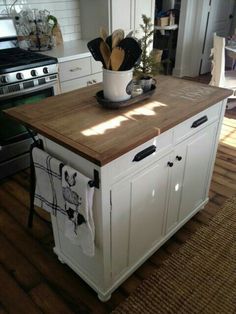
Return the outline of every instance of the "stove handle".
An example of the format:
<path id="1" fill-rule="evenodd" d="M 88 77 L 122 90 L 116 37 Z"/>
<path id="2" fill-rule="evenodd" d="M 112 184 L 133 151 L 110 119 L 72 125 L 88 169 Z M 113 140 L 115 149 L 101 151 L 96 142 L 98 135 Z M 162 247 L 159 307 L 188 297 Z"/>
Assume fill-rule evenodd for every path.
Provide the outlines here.
<path id="1" fill-rule="evenodd" d="M 33 87 L 32 88 L 22 89 L 18 91 L 6 94 L 0 95 L 0 104 L 1 106 L 1 102 L 7 99 L 11 99 L 20 95 L 25 95 L 42 90 L 50 88 L 53 88 L 54 94 L 55 95 L 56 95 L 59 93 L 57 92 L 58 88 L 58 80 L 53 81 L 49 82 L 48 82 L 44 84 Z"/>

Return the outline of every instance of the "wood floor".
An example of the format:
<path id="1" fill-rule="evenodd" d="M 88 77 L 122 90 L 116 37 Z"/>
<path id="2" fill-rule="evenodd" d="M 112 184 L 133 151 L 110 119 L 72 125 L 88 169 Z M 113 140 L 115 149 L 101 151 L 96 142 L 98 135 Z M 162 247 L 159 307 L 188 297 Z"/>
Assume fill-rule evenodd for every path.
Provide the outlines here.
<path id="1" fill-rule="evenodd" d="M 111 300 L 106 303 L 102 303 L 98 300 L 95 292 L 90 288 L 68 267 L 60 263 L 52 251 L 53 243 L 53 238 L 50 224 L 35 216 L 33 229 L 31 230 L 26 227 L 29 200 L 28 196 L 29 182 L 28 170 L 18 173 L 13 177 L 0 183 L 0 313 L 25 313 L 29 314 L 38 313 L 97 313 L 108 313 L 127 297 L 153 270 L 157 268 L 174 252 L 179 249 L 192 234 L 203 224 L 207 224 L 210 218 L 215 215 L 220 206 L 230 197 L 236 193 L 236 109 L 228 112 L 225 117 L 210 191 L 210 201 L 204 210 L 198 213 L 123 284 L 112 296 Z"/>

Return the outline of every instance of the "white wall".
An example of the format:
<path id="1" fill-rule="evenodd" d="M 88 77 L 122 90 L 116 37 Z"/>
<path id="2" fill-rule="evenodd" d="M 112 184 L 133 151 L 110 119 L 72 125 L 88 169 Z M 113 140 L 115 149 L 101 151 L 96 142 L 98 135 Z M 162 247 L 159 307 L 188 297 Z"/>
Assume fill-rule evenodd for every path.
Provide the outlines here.
<path id="1" fill-rule="evenodd" d="M 18 12 L 20 9 L 30 7 L 31 9 L 36 8 L 41 10 L 46 9 L 53 15 L 57 17 L 62 31 L 64 41 L 67 41 L 77 39 L 81 39 L 80 19 L 79 0 L 18 0 L 15 7 Z M 4 0 L 0 0 L 0 13 L 5 11 Z M 14 1 L 12 0 L 7 0 L 8 9 Z"/>

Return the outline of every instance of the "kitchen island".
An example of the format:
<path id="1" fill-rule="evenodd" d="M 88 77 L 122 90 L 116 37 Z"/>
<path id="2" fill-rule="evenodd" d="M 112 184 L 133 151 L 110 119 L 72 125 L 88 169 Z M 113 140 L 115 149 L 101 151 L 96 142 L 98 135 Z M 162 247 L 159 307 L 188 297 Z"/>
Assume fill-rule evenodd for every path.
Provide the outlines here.
<path id="1" fill-rule="evenodd" d="M 113 291 L 188 220 L 207 203 L 209 186 L 211 179 L 219 136 L 227 98 L 232 91 L 160 75 L 157 79 L 157 88 L 153 96 L 147 100 L 129 107 L 117 110 L 103 109 L 93 97 L 102 85 L 96 85 L 46 99 L 37 105 L 27 105 L 8 110 L 7 114 L 37 131 L 44 143 L 45 150 L 65 163 L 70 165 L 92 179 L 95 172 L 99 179 L 99 185 L 95 190 L 93 213 L 95 224 L 95 257 L 86 257 L 80 248 L 72 244 L 63 234 L 65 216 L 61 214 L 51 215 L 55 242 L 54 250 L 61 261 L 66 263 L 92 287 L 96 290 L 100 299 L 104 301 L 108 299 Z"/>

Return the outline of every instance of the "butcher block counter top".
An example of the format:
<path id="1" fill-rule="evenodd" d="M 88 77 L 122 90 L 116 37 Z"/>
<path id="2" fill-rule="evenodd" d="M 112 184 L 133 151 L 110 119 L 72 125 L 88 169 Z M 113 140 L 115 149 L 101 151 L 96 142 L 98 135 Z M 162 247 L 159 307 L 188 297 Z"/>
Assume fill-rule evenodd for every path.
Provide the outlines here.
<path id="1" fill-rule="evenodd" d="M 37 104 L 25 105 L 6 110 L 6 112 L 9 116 L 34 129 L 39 133 L 93 162 L 98 165 L 102 166 L 115 159 L 141 144 L 164 132 L 205 109 L 226 98 L 232 94 L 230 90 L 214 87 L 199 83 L 167 76 L 157 76 L 157 87 L 155 93 L 149 99 L 122 109 L 114 110 L 103 108 L 96 100 L 94 96 L 96 92 L 102 89 L 102 85 L 98 84 L 71 92 L 48 98 L 43 100 Z"/>

